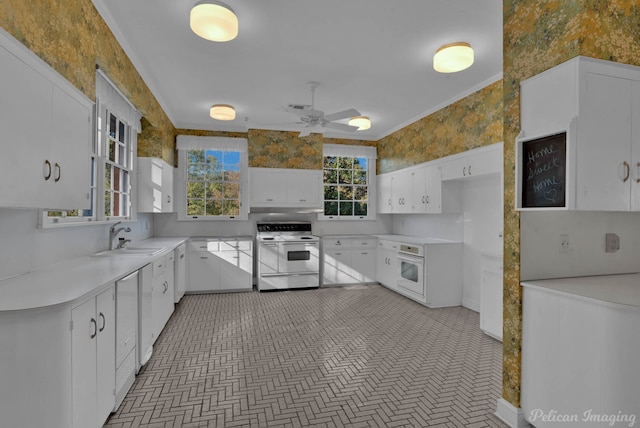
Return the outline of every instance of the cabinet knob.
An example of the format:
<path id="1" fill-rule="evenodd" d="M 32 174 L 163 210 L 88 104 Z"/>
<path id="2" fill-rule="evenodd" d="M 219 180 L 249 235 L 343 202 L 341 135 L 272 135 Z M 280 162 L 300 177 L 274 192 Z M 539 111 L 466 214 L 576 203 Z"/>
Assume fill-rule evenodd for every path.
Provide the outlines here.
<path id="1" fill-rule="evenodd" d="M 93 318 L 91 318 L 90 322 L 93 326 L 93 332 L 90 336 L 91 339 L 95 338 L 97 334 L 97 323 L 95 319 Z"/>
<path id="2" fill-rule="evenodd" d="M 623 179 L 623 182 L 625 182 L 629 179 L 630 173 L 630 166 L 628 162 L 624 161 L 623 163 L 625 170 L 625 175 Z"/>

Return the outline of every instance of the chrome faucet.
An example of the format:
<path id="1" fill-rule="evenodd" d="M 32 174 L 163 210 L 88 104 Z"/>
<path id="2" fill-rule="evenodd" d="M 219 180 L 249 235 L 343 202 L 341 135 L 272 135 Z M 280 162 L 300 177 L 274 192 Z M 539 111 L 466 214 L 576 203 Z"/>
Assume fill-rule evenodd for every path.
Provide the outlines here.
<path id="1" fill-rule="evenodd" d="M 114 248 L 114 238 L 122 231 L 127 232 L 131 232 L 131 228 L 129 227 L 124 227 L 116 228 L 117 225 L 121 223 L 120 221 L 113 224 L 110 228 L 110 250 L 118 249 L 123 247 L 127 242 L 131 242 L 131 240 L 125 239 L 118 243 L 117 247 Z"/>

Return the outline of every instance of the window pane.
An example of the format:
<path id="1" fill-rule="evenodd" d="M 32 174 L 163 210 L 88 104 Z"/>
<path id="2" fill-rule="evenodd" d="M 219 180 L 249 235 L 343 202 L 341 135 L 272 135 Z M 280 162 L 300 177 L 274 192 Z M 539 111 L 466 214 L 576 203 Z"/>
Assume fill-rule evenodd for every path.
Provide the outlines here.
<path id="1" fill-rule="evenodd" d="M 188 181 L 197 181 L 206 179 L 205 175 L 208 167 L 204 164 L 198 163 L 188 165 L 187 172 L 188 178 L 187 176 Z"/>
<path id="2" fill-rule="evenodd" d="M 237 169 L 229 169 L 225 170 L 224 175 L 224 180 L 227 181 L 233 181 L 238 182 L 240 181 L 240 177 L 239 166 L 237 166 Z"/>
<path id="3" fill-rule="evenodd" d="M 344 216 L 342 215 L 346 215 L 348 216 L 353 215 L 353 202 L 342 202 L 342 200 L 339 204 L 339 215 Z"/>
<path id="4" fill-rule="evenodd" d="M 337 166 L 337 157 L 324 157 L 324 162 L 323 167 L 326 168 L 336 168 Z"/>
<path id="5" fill-rule="evenodd" d="M 112 210 L 111 211 L 112 197 L 112 193 L 110 190 L 106 190 L 105 193 L 105 207 L 104 212 L 105 216 L 111 216 Z"/>
<path id="6" fill-rule="evenodd" d="M 366 216 L 367 214 L 367 210 L 368 204 L 363 202 L 356 202 L 354 205 L 354 215 L 359 216 Z"/>
<path id="7" fill-rule="evenodd" d="M 222 201 L 218 200 L 207 200 L 206 203 L 205 210 L 205 214 L 208 215 L 222 215 Z"/>
<path id="8" fill-rule="evenodd" d="M 367 184 L 366 175 L 366 170 L 359 170 L 355 169 L 353 173 L 353 183 L 356 184 Z"/>
<path id="9" fill-rule="evenodd" d="M 116 137 L 117 127 L 117 117 L 112 114 L 110 114 L 108 135 L 113 139 L 117 138 Z"/>
<path id="10" fill-rule="evenodd" d="M 340 157 L 338 163 L 338 168 L 345 169 L 352 169 L 353 167 L 353 163 L 354 159 L 349 157 Z"/>
<path id="11" fill-rule="evenodd" d="M 198 182 L 187 182 L 187 199 L 205 199 L 205 187 L 204 183 Z"/>
<path id="12" fill-rule="evenodd" d="M 215 183 L 209 183 L 207 186 L 206 195 L 205 195 L 207 199 L 222 199 L 223 197 L 223 184 L 214 182 Z"/>
<path id="13" fill-rule="evenodd" d="M 197 163 L 204 163 L 205 161 L 205 152 L 202 150 L 190 150 L 188 151 L 187 152 L 187 162 L 188 164 Z"/>
<path id="14" fill-rule="evenodd" d="M 353 183 L 352 170 L 339 170 L 338 174 L 339 176 L 339 183 L 342 184 L 351 184 Z"/>
<path id="15" fill-rule="evenodd" d="M 111 171 L 111 165 L 107 163 L 106 165 L 105 163 L 105 189 L 111 189 L 112 178 Z"/>
<path id="16" fill-rule="evenodd" d="M 124 143 L 125 139 L 125 125 L 123 122 L 119 121 L 118 138 L 119 136 L 118 140 L 122 143 Z"/>
<path id="17" fill-rule="evenodd" d="M 227 183 L 225 184 L 224 185 L 224 198 L 227 199 L 232 199 L 239 200 L 240 198 L 240 187 L 239 183 Z"/>
<path id="18" fill-rule="evenodd" d="M 324 199 L 327 200 L 337 200 L 338 198 L 338 187 L 336 186 L 324 186 Z"/>
<path id="19" fill-rule="evenodd" d="M 108 142 L 109 148 L 108 159 L 113 162 L 117 161 L 116 160 L 116 141 L 112 139 L 109 139 Z"/>
<path id="20" fill-rule="evenodd" d="M 339 199 L 342 200 L 353 200 L 353 188 L 350 186 L 340 186 L 339 189 Z"/>
<path id="21" fill-rule="evenodd" d="M 331 169 L 325 169 L 323 173 L 323 182 L 328 184 L 332 184 L 337 183 L 337 170 Z"/>
<path id="22" fill-rule="evenodd" d="M 240 211 L 240 207 L 239 202 L 238 200 L 226 200 L 228 201 L 224 201 L 224 207 L 223 214 L 226 215 L 230 215 L 234 216 L 239 215 Z"/>
<path id="23" fill-rule="evenodd" d="M 223 157 L 223 161 L 225 165 L 238 165 L 239 167 L 240 161 L 240 152 L 224 152 Z"/>
<path id="24" fill-rule="evenodd" d="M 334 216 L 338 215 L 338 202 L 333 202 L 325 201 L 324 206 L 324 214 L 329 216 L 333 215 Z"/>
<path id="25" fill-rule="evenodd" d="M 204 199 L 187 199 L 187 215 L 194 216 L 200 216 L 205 214 L 204 209 Z"/>
<path id="26" fill-rule="evenodd" d="M 356 186 L 353 190 L 353 199 L 357 201 L 365 201 L 369 198 L 368 197 L 367 187 L 360 186 Z"/>

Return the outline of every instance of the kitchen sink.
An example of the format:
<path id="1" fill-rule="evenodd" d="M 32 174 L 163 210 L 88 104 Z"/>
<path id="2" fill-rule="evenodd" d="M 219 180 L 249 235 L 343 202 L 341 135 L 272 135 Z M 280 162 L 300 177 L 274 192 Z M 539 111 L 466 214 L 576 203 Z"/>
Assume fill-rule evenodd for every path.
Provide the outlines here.
<path id="1" fill-rule="evenodd" d="M 161 252 L 165 249 L 161 247 L 125 247 L 120 249 L 110 250 L 105 251 L 94 254 L 94 256 L 118 256 L 122 255 L 133 256 L 152 256 Z"/>

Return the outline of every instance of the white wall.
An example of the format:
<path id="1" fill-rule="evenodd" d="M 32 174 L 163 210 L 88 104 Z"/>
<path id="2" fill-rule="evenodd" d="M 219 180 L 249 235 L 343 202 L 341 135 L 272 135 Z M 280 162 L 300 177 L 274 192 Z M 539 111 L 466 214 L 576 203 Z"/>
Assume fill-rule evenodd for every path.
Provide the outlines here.
<path id="1" fill-rule="evenodd" d="M 108 241 L 110 224 L 89 225 L 43 229 L 38 227 L 39 209 L 10 209 L 0 208 L 0 279 L 20 274 L 40 267 L 56 263 L 71 258 L 84 256 L 108 249 L 109 245 Z M 137 222 L 127 222 L 126 226 L 132 227 L 132 232 L 119 234 L 134 241 L 145 239 L 151 236 L 153 228 L 153 217 L 149 214 L 139 214 Z"/>
<path id="2" fill-rule="evenodd" d="M 392 233 L 396 234 L 428 238 L 444 239 L 456 241 L 463 241 L 463 215 L 459 214 L 397 214 L 393 215 L 393 222 Z"/>
<path id="3" fill-rule="evenodd" d="M 521 279 L 526 280 L 611 274 L 640 272 L 640 213 L 600 212 L 540 211 L 542 212 L 522 211 L 521 216 Z M 616 233 L 620 238 L 620 250 L 614 253 L 605 253 L 605 233 Z M 566 234 L 569 238 L 569 249 L 566 254 L 559 251 L 560 234 Z"/>

